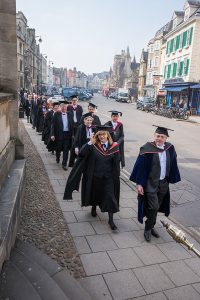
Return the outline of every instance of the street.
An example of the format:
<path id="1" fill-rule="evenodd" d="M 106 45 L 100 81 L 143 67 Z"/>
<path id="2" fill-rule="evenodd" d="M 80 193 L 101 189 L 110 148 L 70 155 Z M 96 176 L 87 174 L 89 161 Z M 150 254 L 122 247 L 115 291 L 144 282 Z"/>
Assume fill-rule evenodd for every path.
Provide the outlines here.
<path id="1" fill-rule="evenodd" d="M 172 210 L 172 216 L 176 219 L 183 225 L 187 227 L 200 227 L 200 220 L 199 216 L 200 200 L 199 194 L 200 190 L 199 180 L 200 174 L 200 154 L 198 144 L 198 140 L 200 124 L 183 121 L 178 121 L 174 119 L 170 119 L 137 110 L 135 104 L 117 102 L 113 99 L 108 99 L 96 93 L 92 101 L 98 106 L 97 116 L 99 114 L 102 123 L 108 121 L 110 114 L 108 111 L 113 110 L 120 110 L 123 114 L 121 120 L 124 125 L 125 137 L 125 150 L 126 164 L 125 171 L 128 177 L 132 169 L 133 165 L 138 154 L 140 146 L 151 140 L 153 136 L 155 128 L 152 126 L 153 124 L 166 127 L 174 130 L 174 132 L 169 131 L 169 142 L 174 144 L 177 152 L 179 168 L 181 173 L 182 181 L 174 186 L 171 184 L 171 195 L 173 207 Z"/>

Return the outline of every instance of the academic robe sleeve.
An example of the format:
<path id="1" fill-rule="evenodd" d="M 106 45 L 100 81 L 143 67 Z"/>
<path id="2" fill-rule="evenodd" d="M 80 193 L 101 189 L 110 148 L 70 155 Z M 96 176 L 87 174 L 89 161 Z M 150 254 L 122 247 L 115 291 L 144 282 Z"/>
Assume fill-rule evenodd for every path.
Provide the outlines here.
<path id="1" fill-rule="evenodd" d="M 72 194 L 74 190 L 78 191 L 83 171 L 87 164 L 87 160 L 88 156 L 92 150 L 92 145 L 89 145 L 87 144 L 83 146 L 80 151 L 77 159 L 71 171 L 67 180 L 67 181 L 63 198 L 63 200 L 68 200 L 72 199 Z"/>
<path id="2" fill-rule="evenodd" d="M 144 187 L 146 186 L 149 174 L 151 168 L 152 160 L 152 154 L 139 154 L 136 161 L 131 174 L 130 179 L 132 181 Z"/>

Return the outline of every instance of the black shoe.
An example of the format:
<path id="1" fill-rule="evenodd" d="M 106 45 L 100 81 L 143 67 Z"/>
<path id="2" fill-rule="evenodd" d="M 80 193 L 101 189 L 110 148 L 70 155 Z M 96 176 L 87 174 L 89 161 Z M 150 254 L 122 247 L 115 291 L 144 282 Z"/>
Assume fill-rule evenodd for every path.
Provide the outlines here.
<path id="1" fill-rule="evenodd" d="M 117 226 L 113 223 L 115 222 L 112 222 L 108 221 L 109 227 L 110 225 L 111 230 L 117 230 Z"/>
<path id="2" fill-rule="evenodd" d="M 149 242 L 151 241 L 151 230 L 144 230 L 144 236 L 146 241 Z"/>
<path id="3" fill-rule="evenodd" d="M 65 166 L 62 166 L 63 170 L 67 171 L 69 169 Z"/>
<path id="4" fill-rule="evenodd" d="M 153 228 L 151 229 L 151 233 L 154 237 L 159 238 L 160 236 L 157 231 Z"/>
<path id="5" fill-rule="evenodd" d="M 92 217 L 96 217 L 97 216 L 96 207 L 97 206 L 92 206 L 91 211 L 91 213 Z"/>
<path id="6" fill-rule="evenodd" d="M 56 157 L 56 162 L 59 163 L 60 162 L 60 158 Z"/>

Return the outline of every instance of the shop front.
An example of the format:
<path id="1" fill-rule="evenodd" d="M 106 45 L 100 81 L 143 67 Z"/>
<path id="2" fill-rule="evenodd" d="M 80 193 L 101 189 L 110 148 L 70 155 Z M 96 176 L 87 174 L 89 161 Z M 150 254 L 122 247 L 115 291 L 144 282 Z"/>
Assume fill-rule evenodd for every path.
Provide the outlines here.
<path id="1" fill-rule="evenodd" d="M 192 110 L 191 112 L 192 104 L 192 88 L 195 84 L 196 83 L 188 82 L 184 82 L 181 78 L 177 80 L 166 80 L 163 86 L 162 90 L 166 90 L 166 102 L 167 106 L 171 107 L 184 108 L 191 111 L 190 112 L 191 114 Z"/>
<path id="2" fill-rule="evenodd" d="M 191 114 L 194 115 L 200 116 L 200 84 L 196 84 L 196 85 L 191 86 L 192 93 L 191 98 L 191 106 L 190 111 L 191 109 Z"/>

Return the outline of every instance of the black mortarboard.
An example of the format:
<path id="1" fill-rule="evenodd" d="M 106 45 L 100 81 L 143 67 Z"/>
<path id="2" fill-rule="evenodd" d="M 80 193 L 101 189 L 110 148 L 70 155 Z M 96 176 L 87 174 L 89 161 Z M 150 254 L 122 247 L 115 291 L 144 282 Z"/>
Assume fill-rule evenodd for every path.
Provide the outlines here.
<path id="1" fill-rule="evenodd" d="M 167 136 L 168 137 L 169 137 L 168 130 L 173 131 L 174 131 L 174 130 L 167 128 L 155 125 L 151 125 L 158 128 L 154 131 L 159 134 L 163 134 Z"/>
<path id="2" fill-rule="evenodd" d="M 88 113 L 84 114 L 83 118 L 84 116 L 84 119 L 88 117 L 92 117 L 93 118 L 91 113 Z"/>
<path id="3" fill-rule="evenodd" d="M 71 99 L 76 98 L 78 98 L 78 95 L 76 94 L 70 96 Z"/>
<path id="4" fill-rule="evenodd" d="M 54 101 L 56 102 L 52 102 L 52 104 L 53 106 L 58 105 L 61 103 L 57 101 L 58 102 Z"/>
<path id="5" fill-rule="evenodd" d="M 106 131 L 110 132 L 114 129 L 113 128 L 112 126 L 104 125 L 97 125 L 96 124 L 95 129 L 96 132 L 101 131 Z"/>
<path id="6" fill-rule="evenodd" d="M 71 102 L 67 100 L 59 100 L 60 104 L 63 104 L 61 103 L 66 104 L 70 104 Z"/>
<path id="7" fill-rule="evenodd" d="M 94 104 L 90 102 L 89 104 L 88 102 L 88 108 L 90 106 L 94 108 L 97 108 L 97 105 Z"/>
<path id="8" fill-rule="evenodd" d="M 118 115 L 122 116 L 122 112 L 117 111 L 115 110 L 113 110 L 108 112 L 111 112 L 111 116 L 114 115 Z"/>

